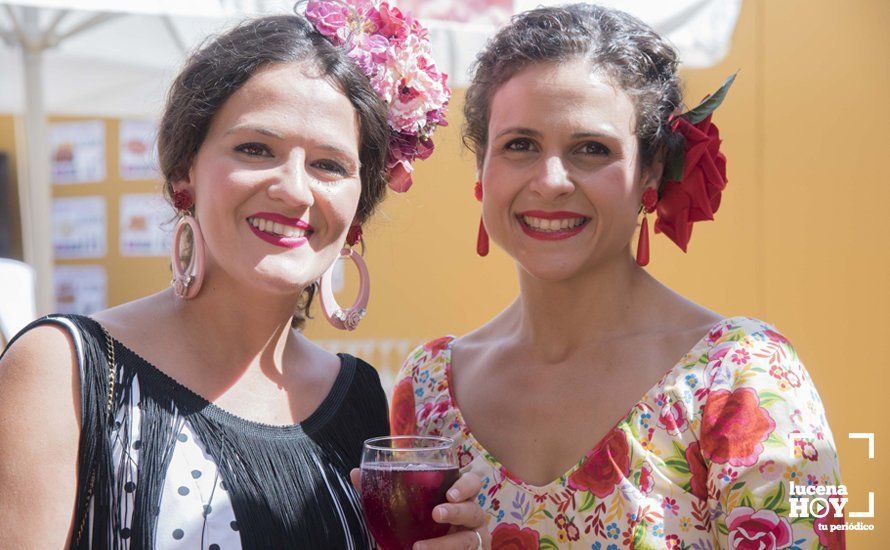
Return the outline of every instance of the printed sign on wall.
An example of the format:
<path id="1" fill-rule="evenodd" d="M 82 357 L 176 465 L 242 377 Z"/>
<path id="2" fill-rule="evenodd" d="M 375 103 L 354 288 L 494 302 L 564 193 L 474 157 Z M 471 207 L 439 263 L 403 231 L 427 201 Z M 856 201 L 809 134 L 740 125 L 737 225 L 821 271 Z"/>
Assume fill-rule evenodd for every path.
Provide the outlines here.
<path id="1" fill-rule="evenodd" d="M 119 128 L 119 165 L 120 177 L 125 180 L 150 180 L 159 178 L 156 160 L 156 143 L 157 127 L 151 121 L 143 120 L 121 120 Z"/>
<path id="2" fill-rule="evenodd" d="M 50 124 L 51 172 L 52 183 L 80 183 L 99 182 L 105 180 L 105 124 L 102 120 L 56 123 Z"/>
<path id="3" fill-rule="evenodd" d="M 54 253 L 56 258 L 98 258 L 106 255 L 106 201 L 104 197 L 98 196 L 59 198 L 53 200 L 53 212 L 52 216 Z"/>
<path id="4" fill-rule="evenodd" d="M 148 194 L 125 194 L 120 197 L 120 252 L 122 256 L 167 256 L 171 247 L 173 222 L 171 222 L 174 212 L 172 208 L 158 193 Z"/>
<path id="5" fill-rule="evenodd" d="M 54 271 L 55 296 L 56 304 L 55 311 L 62 313 L 68 313 L 88 315 L 107 308 L 107 277 L 105 269 L 101 266 L 95 265 L 67 265 L 56 267 Z"/>

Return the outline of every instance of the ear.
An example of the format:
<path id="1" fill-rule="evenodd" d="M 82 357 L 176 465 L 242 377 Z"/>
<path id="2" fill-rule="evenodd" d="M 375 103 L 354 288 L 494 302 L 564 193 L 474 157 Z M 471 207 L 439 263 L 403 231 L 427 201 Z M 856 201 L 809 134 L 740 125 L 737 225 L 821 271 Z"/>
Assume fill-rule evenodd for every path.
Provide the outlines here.
<path id="1" fill-rule="evenodd" d="M 648 167 L 644 168 L 640 178 L 643 189 L 647 187 L 651 187 L 657 190 L 661 183 L 665 167 L 665 156 L 664 152 L 660 152 Z"/>
<path id="2" fill-rule="evenodd" d="M 171 187 L 174 192 L 182 190 L 190 191 L 194 197 L 193 173 L 193 168 L 190 166 L 188 170 L 183 173 L 180 177 L 174 178 L 171 182 Z"/>

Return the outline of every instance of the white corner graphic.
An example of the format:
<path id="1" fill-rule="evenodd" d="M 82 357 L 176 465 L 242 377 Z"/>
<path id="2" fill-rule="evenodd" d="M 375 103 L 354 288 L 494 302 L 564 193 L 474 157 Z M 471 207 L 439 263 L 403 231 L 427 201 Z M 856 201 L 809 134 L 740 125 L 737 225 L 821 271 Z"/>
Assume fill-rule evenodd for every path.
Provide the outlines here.
<path id="1" fill-rule="evenodd" d="M 868 439 L 868 459 L 875 459 L 875 440 L 874 433 L 849 433 L 848 436 L 849 439 Z"/>
<path id="2" fill-rule="evenodd" d="M 869 491 L 868 496 L 868 500 L 869 504 L 867 512 L 850 512 L 849 515 L 850 518 L 874 518 L 874 492 Z"/>

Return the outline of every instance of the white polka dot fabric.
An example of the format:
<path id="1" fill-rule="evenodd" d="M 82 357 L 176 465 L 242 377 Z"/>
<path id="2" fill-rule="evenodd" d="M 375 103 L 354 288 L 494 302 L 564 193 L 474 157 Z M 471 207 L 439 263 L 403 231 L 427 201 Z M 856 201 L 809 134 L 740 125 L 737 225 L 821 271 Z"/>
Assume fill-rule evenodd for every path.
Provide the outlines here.
<path id="1" fill-rule="evenodd" d="M 188 422 L 177 417 L 175 432 L 176 441 L 163 487 L 156 533 L 156 548 L 160 550 L 175 549 L 229 550 L 242 548 L 238 528 L 227 491 L 220 477 L 215 463 L 194 434 Z M 119 411 L 113 434 L 115 469 L 125 460 L 127 466 L 123 469 L 125 501 L 121 504 L 122 525 L 121 536 L 128 544 L 133 506 L 133 495 L 138 485 L 137 468 L 141 443 L 139 431 L 141 416 L 139 408 L 140 397 L 138 377 L 133 379 L 131 409 Z M 121 441 L 132 441 L 128 449 L 124 450 Z M 125 426 L 120 423 L 124 417 L 128 419 Z"/>

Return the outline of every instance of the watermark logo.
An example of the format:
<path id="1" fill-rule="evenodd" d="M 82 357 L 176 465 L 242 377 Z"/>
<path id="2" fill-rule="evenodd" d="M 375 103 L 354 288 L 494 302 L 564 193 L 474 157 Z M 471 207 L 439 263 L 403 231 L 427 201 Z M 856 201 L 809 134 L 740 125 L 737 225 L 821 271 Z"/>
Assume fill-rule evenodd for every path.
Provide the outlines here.
<path id="1" fill-rule="evenodd" d="M 803 485 L 792 482 L 788 485 L 789 516 L 795 518 L 817 518 L 816 527 L 823 531 L 870 531 L 875 529 L 873 524 L 860 522 L 842 522 L 848 500 L 848 491 L 846 485 L 812 484 Z M 874 518 L 874 491 L 868 491 L 868 510 L 864 512 L 852 511 L 846 515 L 850 518 Z M 808 444 L 812 447 L 812 439 L 802 434 L 795 434 L 792 447 L 792 458 L 795 458 L 794 452 L 804 452 Z M 850 439 L 868 439 L 868 459 L 874 459 L 874 433 L 848 433 Z M 842 521 L 830 521 L 831 517 Z M 830 519 L 822 522 L 818 521 L 826 518 Z"/>
<path id="2" fill-rule="evenodd" d="M 844 509 L 848 501 L 846 497 L 848 493 L 845 485 L 797 485 L 790 481 L 788 491 L 790 509 L 789 513 L 790 517 L 808 517 L 823 518 L 831 514 L 836 518 L 842 518 L 844 514 Z"/>

